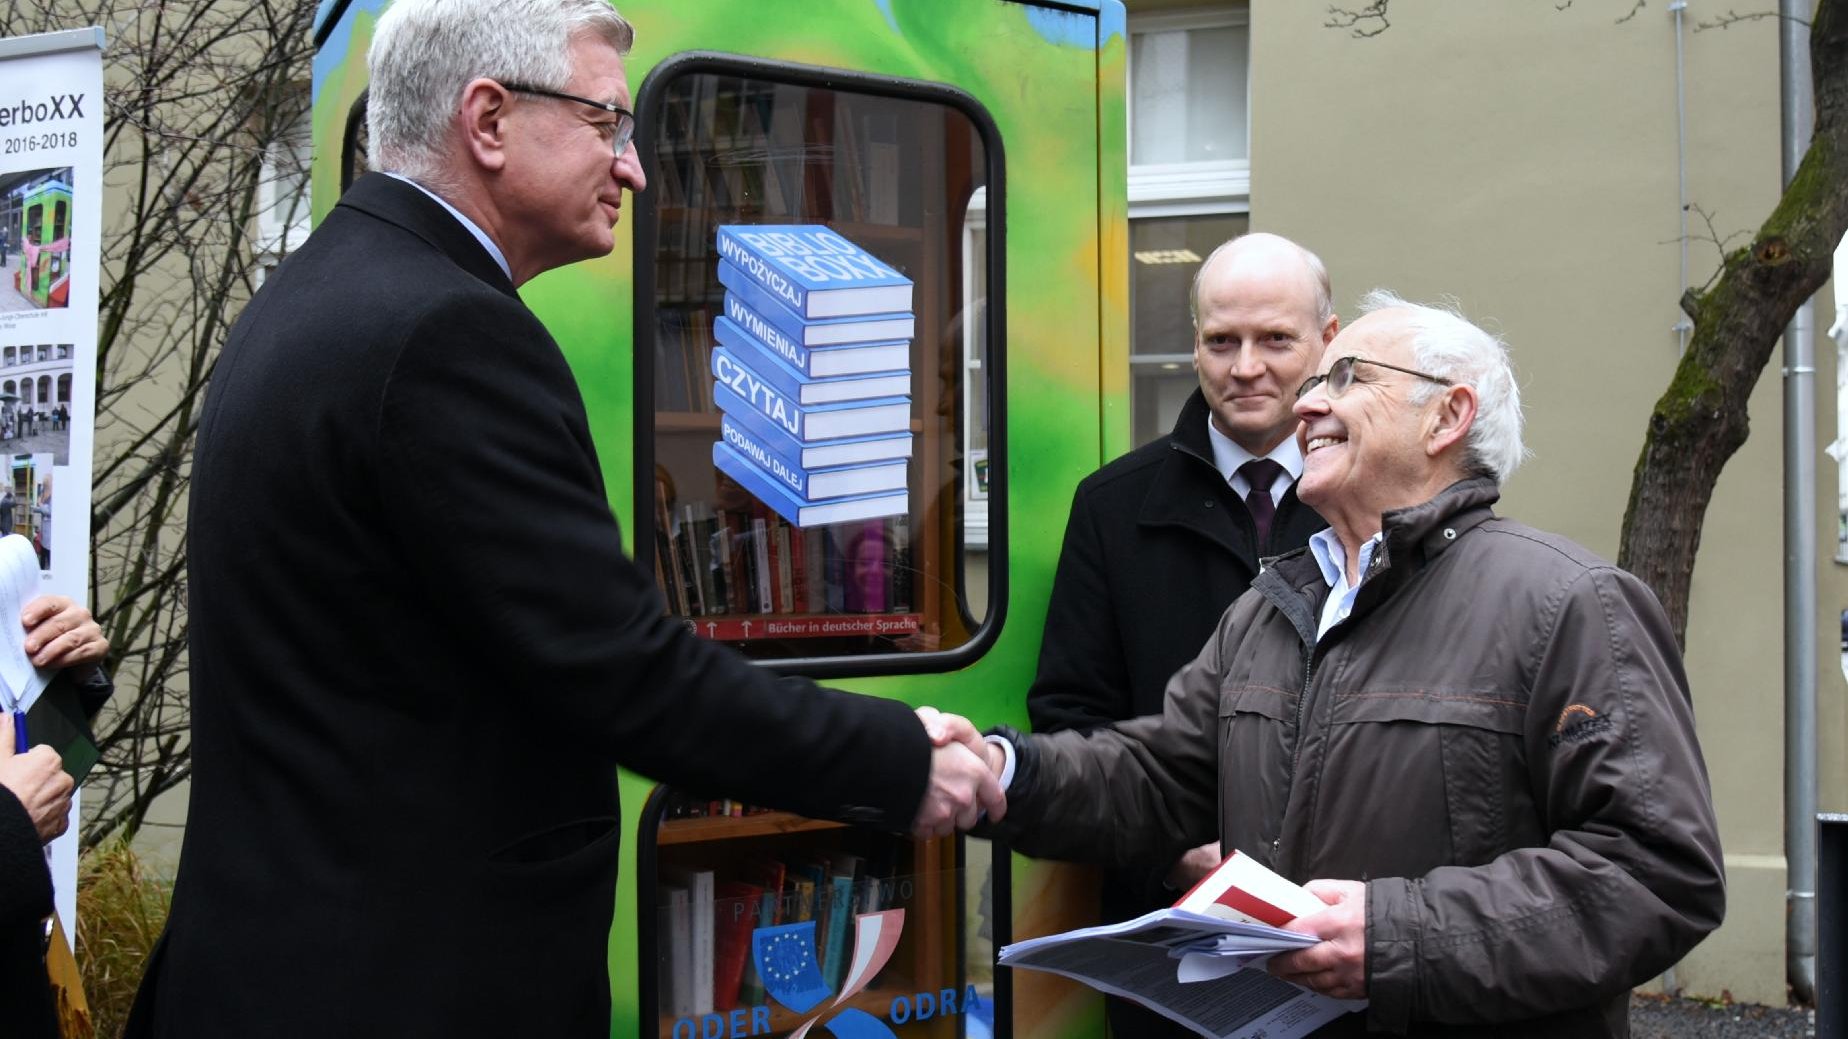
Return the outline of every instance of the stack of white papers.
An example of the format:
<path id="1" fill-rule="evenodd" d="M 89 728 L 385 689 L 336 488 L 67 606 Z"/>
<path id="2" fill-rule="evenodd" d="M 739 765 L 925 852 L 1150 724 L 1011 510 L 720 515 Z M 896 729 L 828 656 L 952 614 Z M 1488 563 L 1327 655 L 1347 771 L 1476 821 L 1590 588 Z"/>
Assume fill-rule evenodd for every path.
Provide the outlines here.
<path id="1" fill-rule="evenodd" d="M 1045 971 L 1070 977 L 1106 993 L 1128 998 L 1213 1039 L 1295 1039 L 1346 1013 L 1364 1008 L 1366 1002 L 1335 1000 L 1281 980 L 1261 968 L 1275 954 L 1317 944 L 1316 937 L 1256 921 L 1253 910 L 1281 922 L 1325 908 L 1316 897 L 1235 852 L 1176 907 L 1157 910 L 1122 923 L 1080 929 L 1014 943 L 999 951 L 1001 965 Z"/>
<path id="2" fill-rule="evenodd" d="M 36 552 L 29 540 L 17 533 L 0 537 L 0 708 L 23 712 L 32 706 L 55 672 L 35 668 L 25 650 L 25 633 L 21 619 L 24 606 L 41 593 L 42 577 Z"/>

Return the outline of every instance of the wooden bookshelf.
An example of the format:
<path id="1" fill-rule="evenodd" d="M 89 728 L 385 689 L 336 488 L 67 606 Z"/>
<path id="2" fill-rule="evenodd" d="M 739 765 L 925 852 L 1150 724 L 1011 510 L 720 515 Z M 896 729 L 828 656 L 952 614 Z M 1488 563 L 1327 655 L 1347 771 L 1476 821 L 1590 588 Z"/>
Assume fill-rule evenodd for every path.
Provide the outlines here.
<path id="1" fill-rule="evenodd" d="M 859 638 L 879 637 L 900 638 L 924 632 L 922 615 L 914 612 L 900 613 L 743 614 L 739 615 L 709 615 L 697 618 L 686 618 L 698 629 L 696 633 L 715 642 L 746 642 L 768 639 Z"/>
<path id="2" fill-rule="evenodd" d="M 913 996 L 919 989 L 903 979 L 893 980 L 888 976 L 879 984 L 871 986 L 847 1000 L 839 1009 L 827 1002 L 800 1015 L 773 1003 L 769 1007 L 769 1031 L 755 1034 L 770 1036 L 786 1035 L 813 1018 L 826 1018 L 844 1008 L 855 1008 L 882 1019 L 887 1016 L 895 999 Z M 956 1017 L 908 1023 L 903 1026 L 905 1036 L 953 1036 L 958 1034 Z M 659 1036 L 671 1036 L 675 1019 L 670 1015 L 659 1015 Z M 729 1018 L 731 1010 L 715 1011 L 716 1015 Z M 821 1035 L 826 1029 L 811 1029 L 810 1035 Z M 742 1008 L 748 1021 L 752 1008 Z"/>
<path id="3" fill-rule="evenodd" d="M 653 885 L 643 882 L 644 913 L 653 909 L 662 928 L 672 926 L 669 906 L 659 884 L 683 880 L 696 870 L 712 874 L 715 891 L 725 891 L 727 882 L 760 883 L 766 864 L 773 864 L 783 881 L 774 923 L 746 916 L 748 929 L 814 920 L 817 956 L 827 958 L 829 941 L 855 942 L 853 924 L 833 925 L 829 917 L 841 902 L 824 907 L 827 891 L 798 878 L 798 866 L 820 864 L 824 876 L 839 878 L 844 861 L 856 864 L 850 913 L 903 909 L 899 944 L 868 986 L 834 1007 L 832 999 L 798 1014 L 747 982 L 733 1005 L 720 1010 L 716 959 L 712 1015 L 728 1024 L 741 1014 L 754 1035 L 786 1036 L 810 1020 L 825 1021 L 848 1006 L 885 1021 L 914 1012 L 922 993 L 940 1000 L 944 989 L 955 990 L 958 1000 L 973 982 L 959 958 L 962 894 L 957 837 L 923 840 L 778 811 L 748 815 L 664 819 L 654 830 L 657 870 Z M 654 939 L 666 945 L 642 954 L 663 965 L 649 1007 L 660 1039 L 705 1027 L 708 1015 L 672 1013 L 667 992 L 677 985 L 669 960 L 676 938 L 659 930 Z M 726 940 L 724 920 L 735 920 L 736 898 L 719 897 L 706 919 L 715 930 L 709 942 L 689 933 L 680 949 L 707 950 L 715 957 Z M 962 1033 L 959 1013 L 908 1020 L 901 1031 L 908 1036 L 949 1039 Z M 843 983 L 844 974 L 825 979 L 835 993 Z M 760 914 L 771 911 L 760 892 L 755 903 Z M 700 926 L 697 906 L 687 909 L 693 926 Z M 745 979 L 757 968 L 747 957 Z M 733 929 L 733 941 L 750 933 Z M 851 958 L 852 944 L 842 949 Z"/>
<path id="4" fill-rule="evenodd" d="M 961 645 L 971 636 L 962 611 L 965 465 L 962 412 L 983 386 L 965 383 L 959 315 L 965 301 L 962 216 L 982 180 L 979 136 L 964 116 L 936 105 L 857 96 L 847 90 L 773 84 L 749 75 L 714 74 L 680 79 L 664 98 L 662 118 L 649 148 L 657 234 L 650 262 L 656 274 L 653 319 L 643 333 L 653 364 L 652 460 L 672 488 L 658 515 L 668 532 L 645 545 L 667 558 L 657 569 L 670 614 L 756 659 L 893 652 L 891 645 L 845 639 L 829 643 L 822 632 L 796 634 L 787 646 L 758 627 L 765 617 L 912 613 L 929 638 L 911 640 L 897 651 L 920 652 Z M 694 589 L 711 568 L 706 541 L 689 548 L 678 531 L 712 513 L 739 513 L 732 486 L 716 488 L 710 445 L 719 439 L 721 416 L 712 401 L 710 359 L 725 292 L 717 277 L 716 227 L 732 223 L 824 224 L 912 279 L 911 420 L 906 524 L 900 537 L 886 537 L 887 595 L 859 604 L 838 599 L 793 610 L 775 588 L 770 613 L 749 612 L 753 582 L 736 583 L 736 565 L 719 562 L 727 594 L 714 610 L 709 588 Z M 745 601 L 728 593 L 745 587 Z"/>
<path id="5" fill-rule="evenodd" d="M 661 822 L 656 839 L 657 846 L 667 846 L 800 833 L 845 828 L 847 824 L 826 820 L 818 820 L 783 812 L 768 812 L 755 815 L 673 819 Z"/>

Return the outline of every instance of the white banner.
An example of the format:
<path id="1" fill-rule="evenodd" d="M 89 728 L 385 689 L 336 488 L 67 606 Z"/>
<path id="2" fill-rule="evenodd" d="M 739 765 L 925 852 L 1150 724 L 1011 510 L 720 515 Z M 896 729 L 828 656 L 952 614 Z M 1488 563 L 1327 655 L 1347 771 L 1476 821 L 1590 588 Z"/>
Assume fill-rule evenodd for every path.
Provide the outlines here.
<path id="1" fill-rule="evenodd" d="M 102 31 L 92 28 L 0 40 L 0 529 L 30 537 L 39 558 L 42 590 L 87 602 L 101 229 L 103 112 Z M 51 847 L 57 909 L 68 936 L 75 934 L 76 804 L 70 830 Z"/>

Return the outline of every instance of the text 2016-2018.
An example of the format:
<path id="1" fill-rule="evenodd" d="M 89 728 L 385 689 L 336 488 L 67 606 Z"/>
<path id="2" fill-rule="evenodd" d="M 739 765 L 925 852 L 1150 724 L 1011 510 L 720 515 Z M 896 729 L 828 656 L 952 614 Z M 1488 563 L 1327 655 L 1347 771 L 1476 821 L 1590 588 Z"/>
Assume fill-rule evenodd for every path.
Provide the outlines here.
<path id="1" fill-rule="evenodd" d="M 47 150 L 76 147 L 78 134 L 74 131 L 53 132 L 17 137 L 11 137 L 0 140 L 0 154 L 11 155 Z"/>

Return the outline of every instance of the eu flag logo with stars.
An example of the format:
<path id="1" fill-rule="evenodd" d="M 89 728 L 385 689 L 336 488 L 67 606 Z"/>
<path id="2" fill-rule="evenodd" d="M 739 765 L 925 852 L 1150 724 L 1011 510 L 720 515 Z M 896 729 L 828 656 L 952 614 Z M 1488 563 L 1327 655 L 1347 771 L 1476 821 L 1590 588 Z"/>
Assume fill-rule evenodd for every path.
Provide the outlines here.
<path id="1" fill-rule="evenodd" d="M 856 1007 L 845 1005 L 868 985 L 893 955 L 903 929 L 904 909 L 896 909 L 853 916 L 853 945 L 841 991 L 836 995 L 824 979 L 816 942 L 816 922 L 812 920 L 755 929 L 753 936 L 754 961 L 768 995 L 796 1014 L 805 1014 L 833 996 L 831 1004 L 790 1033 L 787 1039 L 804 1039 L 816 1024 L 837 1039 L 896 1039 L 896 1034 L 881 1019 Z"/>
<path id="2" fill-rule="evenodd" d="M 753 936 L 755 959 L 766 991 L 781 1004 L 797 1013 L 805 1013 L 833 994 L 822 977 L 815 937 L 815 922 L 811 921 L 757 929 Z"/>

